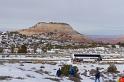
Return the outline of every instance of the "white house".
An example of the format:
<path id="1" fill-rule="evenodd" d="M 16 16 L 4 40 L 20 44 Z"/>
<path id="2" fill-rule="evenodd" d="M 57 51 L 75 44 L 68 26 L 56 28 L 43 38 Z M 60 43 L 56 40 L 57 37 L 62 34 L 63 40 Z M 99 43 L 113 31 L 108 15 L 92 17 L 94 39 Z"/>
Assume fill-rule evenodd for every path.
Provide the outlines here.
<path id="1" fill-rule="evenodd" d="M 11 53 L 11 49 L 5 48 L 7 49 L 3 49 L 3 53 Z"/>
<path id="2" fill-rule="evenodd" d="M 42 54 L 41 53 L 43 52 L 42 49 L 38 48 L 36 49 L 36 53 Z"/>
<path id="3" fill-rule="evenodd" d="M 34 49 L 30 48 L 28 48 L 27 51 L 29 53 L 34 53 Z"/>

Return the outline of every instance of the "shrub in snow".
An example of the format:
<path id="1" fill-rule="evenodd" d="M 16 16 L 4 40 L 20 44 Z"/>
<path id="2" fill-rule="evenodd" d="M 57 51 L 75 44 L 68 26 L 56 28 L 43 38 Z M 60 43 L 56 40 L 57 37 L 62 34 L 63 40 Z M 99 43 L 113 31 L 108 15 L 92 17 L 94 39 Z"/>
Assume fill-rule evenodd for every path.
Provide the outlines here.
<path id="1" fill-rule="evenodd" d="M 77 66 L 65 65 L 61 68 L 61 72 L 63 76 L 65 76 L 69 77 L 70 80 L 76 82 L 81 82 L 81 80 L 79 79 L 81 79 L 79 74 L 77 73 L 78 71 L 78 67 Z M 75 74 L 74 72 L 74 76 L 72 76 L 68 73 L 70 73 L 70 68 L 73 67 Z"/>
<path id="2" fill-rule="evenodd" d="M 0 80 L 8 80 L 12 78 L 11 76 L 0 76 Z"/>
<path id="3" fill-rule="evenodd" d="M 69 76 L 69 73 L 70 65 L 64 65 L 63 67 L 62 65 L 61 71 L 62 75 L 67 76 Z"/>
<path id="4" fill-rule="evenodd" d="M 39 67 L 42 68 L 46 68 L 43 66 Z"/>
<path id="5" fill-rule="evenodd" d="M 107 72 L 113 73 L 117 73 L 117 67 L 113 64 L 109 64 L 111 65 L 107 68 Z"/>
<path id="6" fill-rule="evenodd" d="M 94 76 L 96 72 L 96 70 L 95 69 L 91 69 L 90 71 L 90 75 Z"/>
<path id="7" fill-rule="evenodd" d="M 24 66 L 24 64 L 22 63 L 20 63 L 20 66 Z"/>
<path id="8" fill-rule="evenodd" d="M 71 65 L 63 65 L 61 69 L 61 72 L 63 76 L 69 76 L 69 72 Z M 77 74 L 78 70 L 79 69 L 75 66 L 73 67 L 75 71 L 75 74 Z"/>

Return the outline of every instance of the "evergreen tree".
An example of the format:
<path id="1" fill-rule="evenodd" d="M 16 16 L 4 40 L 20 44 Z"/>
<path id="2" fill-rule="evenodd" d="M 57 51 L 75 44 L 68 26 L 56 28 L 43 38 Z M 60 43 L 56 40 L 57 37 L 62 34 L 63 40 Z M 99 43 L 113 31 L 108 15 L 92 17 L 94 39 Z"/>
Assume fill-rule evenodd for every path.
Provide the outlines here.
<path id="1" fill-rule="evenodd" d="M 18 53 L 27 53 L 27 47 L 24 45 L 22 45 L 20 49 L 19 47 Z"/>

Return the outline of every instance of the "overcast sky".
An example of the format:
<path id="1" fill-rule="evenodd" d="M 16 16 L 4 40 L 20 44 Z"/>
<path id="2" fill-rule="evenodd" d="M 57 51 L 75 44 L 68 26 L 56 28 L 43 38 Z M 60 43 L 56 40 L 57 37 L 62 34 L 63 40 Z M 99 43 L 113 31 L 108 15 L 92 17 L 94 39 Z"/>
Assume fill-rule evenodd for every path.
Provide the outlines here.
<path id="1" fill-rule="evenodd" d="M 76 30 L 84 34 L 91 35 L 119 35 L 123 34 L 124 36 L 124 0 L 0 0 L 0 30 L 6 30 L 4 29 L 12 30 L 17 28 L 19 29 L 23 28 L 27 28 L 41 21 L 42 22 L 48 22 L 52 21 L 57 22 L 63 22 L 68 23 Z"/>

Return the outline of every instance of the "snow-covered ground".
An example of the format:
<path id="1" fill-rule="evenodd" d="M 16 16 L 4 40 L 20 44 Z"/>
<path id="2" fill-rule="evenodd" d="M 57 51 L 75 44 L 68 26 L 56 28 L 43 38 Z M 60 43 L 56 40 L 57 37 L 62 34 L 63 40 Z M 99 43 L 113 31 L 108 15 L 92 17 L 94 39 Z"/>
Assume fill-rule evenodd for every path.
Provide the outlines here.
<path id="1" fill-rule="evenodd" d="M 62 78 L 56 77 L 56 74 L 57 68 L 58 70 L 63 63 L 70 64 L 72 63 L 70 62 L 57 62 L 57 64 L 48 64 L 44 63 L 46 64 L 33 63 L 35 64 L 31 63 L 23 63 L 23 65 L 19 63 L 5 63 L 0 65 L 0 82 L 74 82 L 68 79 L 70 78 L 66 77 L 60 77 Z M 100 67 L 101 68 L 100 72 L 106 71 L 106 70 L 109 65 L 107 64 L 95 64 L 87 63 L 84 63 L 80 64 L 71 64 L 78 67 L 79 68 L 79 72 L 82 79 L 81 78 L 81 82 L 94 82 L 94 76 L 92 76 L 90 75 L 88 70 L 96 69 L 96 67 Z M 105 82 L 105 80 L 109 80 L 109 79 L 113 80 L 113 79 L 112 75 L 113 76 L 112 74 L 108 74 L 108 75 L 103 74 L 105 78 L 100 78 L 101 80 L 101 82 Z M 124 64 L 116 64 L 118 71 L 122 72 L 124 69 Z M 118 76 L 114 79 L 115 80 L 117 80 Z M 8 76 L 5 78 L 3 77 Z"/>

